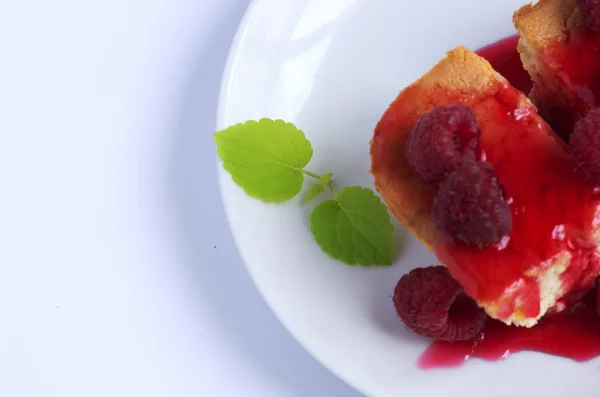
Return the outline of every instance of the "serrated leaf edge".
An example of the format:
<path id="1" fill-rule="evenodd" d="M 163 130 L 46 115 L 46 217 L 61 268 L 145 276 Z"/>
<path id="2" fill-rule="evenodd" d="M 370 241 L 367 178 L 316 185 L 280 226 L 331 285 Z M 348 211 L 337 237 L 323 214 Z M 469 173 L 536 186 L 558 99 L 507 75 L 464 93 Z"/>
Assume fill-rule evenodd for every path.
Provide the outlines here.
<path id="1" fill-rule="evenodd" d="M 267 158 L 277 165 L 289 168 L 292 172 L 296 172 L 300 174 L 302 178 L 302 185 L 304 182 L 304 175 L 302 172 L 303 168 L 310 162 L 314 153 L 311 141 L 306 136 L 303 130 L 299 129 L 294 123 L 279 119 L 263 118 L 256 120 L 251 119 L 244 122 L 240 122 L 218 131 L 213 134 L 213 140 L 217 148 L 217 154 L 225 170 L 236 184 L 250 197 L 268 203 L 282 203 L 290 200 L 298 195 L 303 190 L 301 188 L 289 198 L 281 200 L 277 199 L 273 200 L 263 198 L 249 192 L 247 187 L 242 184 L 238 177 L 234 176 L 231 169 L 231 163 L 224 160 L 219 152 L 228 152 L 219 143 L 219 137 L 236 128 L 268 122 L 272 124 L 280 122 L 286 126 L 290 126 L 301 135 L 302 139 L 307 142 L 310 152 L 306 164 L 293 166 L 279 162 L 268 155 L 260 154 Z M 254 152 L 256 151 L 242 146 L 241 147 L 249 152 Z"/>
<path id="2" fill-rule="evenodd" d="M 370 189 L 358 186 L 344 187 L 333 200 L 327 200 L 314 207 L 310 217 L 311 227 L 311 231 L 316 242 L 325 253 L 332 258 L 352 266 L 359 265 L 365 267 L 377 266 L 384 267 L 390 267 L 393 263 L 393 251 L 392 253 L 392 257 L 387 261 L 386 254 L 383 254 L 363 235 L 359 229 L 352 224 L 354 230 L 355 230 L 362 235 L 364 239 L 376 249 L 380 257 L 386 260 L 386 263 L 372 263 L 368 264 L 360 263 L 357 261 L 347 261 L 337 255 L 333 255 L 325 249 L 325 246 L 316 240 L 313 217 L 316 208 L 326 203 L 335 202 L 340 209 L 351 222 L 347 212 L 341 204 L 339 198 L 349 191 L 356 190 L 367 191 L 373 197 L 377 199 L 376 205 L 380 206 L 384 211 L 387 216 L 384 228 L 389 229 L 390 241 L 392 245 L 394 240 L 393 235 L 393 225 L 387 208 L 378 196 Z M 385 231 L 382 233 L 386 234 Z"/>

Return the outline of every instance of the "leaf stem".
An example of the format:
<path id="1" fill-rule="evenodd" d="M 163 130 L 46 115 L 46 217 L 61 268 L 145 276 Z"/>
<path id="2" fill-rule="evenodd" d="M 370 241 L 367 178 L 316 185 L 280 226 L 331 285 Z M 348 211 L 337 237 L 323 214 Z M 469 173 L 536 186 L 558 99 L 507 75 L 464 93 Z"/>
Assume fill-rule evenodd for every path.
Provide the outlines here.
<path id="1" fill-rule="evenodd" d="M 319 175 L 304 169 L 297 169 L 301 172 L 306 175 L 318 180 L 322 177 Z M 337 192 L 334 185 L 332 180 L 327 181 L 327 186 L 330 190 L 335 198 L 337 198 Z"/>
<path id="2" fill-rule="evenodd" d="M 335 199 L 337 199 L 337 192 L 334 185 L 332 180 L 330 180 L 327 184 L 327 185 L 332 193 Z"/>
<path id="3" fill-rule="evenodd" d="M 311 177 L 317 179 L 317 180 L 321 178 L 322 177 L 314 173 L 304 169 L 299 169 L 299 171 L 306 175 Z"/>

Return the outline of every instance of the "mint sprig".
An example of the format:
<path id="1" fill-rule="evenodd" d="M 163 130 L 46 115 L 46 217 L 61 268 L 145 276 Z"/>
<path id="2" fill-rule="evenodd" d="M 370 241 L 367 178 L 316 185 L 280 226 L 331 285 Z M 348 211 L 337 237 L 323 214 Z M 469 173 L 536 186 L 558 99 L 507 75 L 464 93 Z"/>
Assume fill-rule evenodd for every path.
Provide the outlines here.
<path id="1" fill-rule="evenodd" d="M 331 173 L 320 176 L 316 175 L 317 174 L 311 175 L 313 173 L 307 173 L 307 174 L 317 179 L 317 182 L 311 186 L 308 190 L 306 197 L 306 202 L 309 202 L 324 192 L 326 187 L 329 187 L 335 196 L 335 191 L 331 177 L 334 175 Z"/>
<path id="2" fill-rule="evenodd" d="M 350 265 L 391 265 L 393 260 L 393 227 L 387 209 L 380 199 L 372 190 L 361 187 L 347 187 L 337 193 L 330 173 L 321 176 L 305 169 L 313 154 L 312 146 L 302 131 L 296 128 L 293 124 L 278 120 L 264 118 L 257 121 L 252 120 L 221 130 L 214 135 L 218 155 L 235 182 L 250 196 L 266 202 L 284 202 L 294 197 L 301 191 L 305 175 L 315 179 L 315 183 L 309 187 L 304 201 L 309 202 L 329 189 L 334 198 L 322 202 L 313 209 L 310 219 L 313 236 L 323 251 L 333 258 Z"/>

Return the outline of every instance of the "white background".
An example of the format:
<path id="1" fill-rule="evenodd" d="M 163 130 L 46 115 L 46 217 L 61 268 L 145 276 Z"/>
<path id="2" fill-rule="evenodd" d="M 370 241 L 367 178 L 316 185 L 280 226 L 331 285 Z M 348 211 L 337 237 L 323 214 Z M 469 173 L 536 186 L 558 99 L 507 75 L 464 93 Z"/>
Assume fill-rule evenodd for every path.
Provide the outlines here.
<path id="1" fill-rule="evenodd" d="M 27 396 L 198 396 L 359 397 L 357 393 L 342 383 L 307 354 L 280 325 L 263 302 L 247 274 L 232 241 L 220 201 L 212 136 L 220 79 L 227 51 L 249 0 L 4 0 L 0 2 L 0 355 L 0 396 L 14 397 Z"/>

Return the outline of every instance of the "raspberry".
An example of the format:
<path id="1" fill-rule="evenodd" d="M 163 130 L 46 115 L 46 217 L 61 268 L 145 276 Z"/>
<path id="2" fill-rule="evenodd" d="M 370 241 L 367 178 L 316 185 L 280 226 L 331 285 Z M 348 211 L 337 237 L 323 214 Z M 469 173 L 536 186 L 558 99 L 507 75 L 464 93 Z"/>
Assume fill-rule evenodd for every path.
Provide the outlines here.
<path id="1" fill-rule="evenodd" d="M 478 159 L 480 154 L 480 139 L 481 131 L 470 109 L 464 105 L 439 106 L 422 116 L 415 125 L 407 140 L 406 154 L 409 165 L 425 180 L 431 182 L 440 182 L 451 172 L 455 170 L 463 161 L 468 160 L 472 161 Z"/>
<path id="2" fill-rule="evenodd" d="M 499 183 L 493 167 L 488 162 L 473 162 L 464 164 L 440 184 L 433 206 L 433 220 L 439 231 L 468 244 L 482 246 L 497 243 L 512 230 L 512 217 L 509 206 L 504 197 L 503 189 Z"/>
<path id="3" fill-rule="evenodd" d="M 595 32 L 600 34 L 600 0 L 577 0 L 577 4 L 581 12 L 585 24 Z"/>
<path id="4" fill-rule="evenodd" d="M 487 318 L 485 313 L 473 300 L 466 296 L 462 287 L 450 274 L 444 266 L 434 266 L 436 267 L 417 268 L 402 277 L 395 288 L 393 299 L 397 314 L 406 326 L 419 335 L 447 341 L 470 340 L 480 334 Z"/>
<path id="5" fill-rule="evenodd" d="M 595 183 L 600 183 L 600 109 L 594 109 L 576 123 L 575 127 L 570 137 L 569 144 L 572 155 L 576 162 L 579 173 L 582 177 L 590 180 Z"/>

